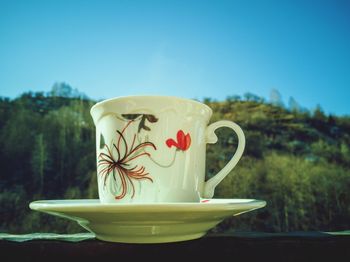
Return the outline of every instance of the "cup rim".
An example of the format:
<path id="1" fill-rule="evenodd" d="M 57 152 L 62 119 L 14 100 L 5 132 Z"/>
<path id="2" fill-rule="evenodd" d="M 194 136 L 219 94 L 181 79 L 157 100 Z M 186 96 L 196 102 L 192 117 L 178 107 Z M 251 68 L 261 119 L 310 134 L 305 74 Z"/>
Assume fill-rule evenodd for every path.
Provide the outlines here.
<path id="1" fill-rule="evenodd" d="M 159 99 L 169 99 L 176 100 L 189 103 L 192 103 L 198 106 L 204 107 L 205 109 L 209 111 L 210 116 L 211 116 L 213 112 L 211 108 L 207 105 L 198 101 L 192 99 L 174 96 L 154 95 L 131 95 L 127 96 L 123 96 L 115 97 L 103 100 L 94 104 L 91 108 L 90 111 L 91 116 L 95 110 L 99 107 L 105 104 L 107 104 L 118 100 L 137 99 L 142 99 L 142 98 L 146 99 L 150 99 L 150 98 L 154 99 L 158 98 Z"/>

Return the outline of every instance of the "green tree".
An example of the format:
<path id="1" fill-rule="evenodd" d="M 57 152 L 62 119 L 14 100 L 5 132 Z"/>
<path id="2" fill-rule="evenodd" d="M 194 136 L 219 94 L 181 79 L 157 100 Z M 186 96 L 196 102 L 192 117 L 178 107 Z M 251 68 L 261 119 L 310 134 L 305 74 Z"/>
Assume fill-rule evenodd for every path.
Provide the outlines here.
<path id="1" fill-rule="evenodd" d="M 217 188 L 215 197 L 230 198 L 254 198 L 267 200 L 266 208 L 227 220 L 215 230 L 248 230 L 276 232 L 302 230 L 340 230 L 349 229 L 350 213 L 349 205 L 350 201 L 350 161 L 349 156 L 350 146 L 350 116 L 325 115 L 321 108 L 312 114 L 304 110 L 296 111 L 288 110 L 277 104 L 273 105 L 250 96 L 248 100 L 228 99 L 220 103 L 209 98 L 205 101 L 213 110 L 211 121 L 225 119 L 234 121 L 242 127 L 247 139 L 244 155 L 234 170 Z M 40 199 L 97 198 L 96 160 L 95 149 L 95 129 L 89 111 L 94 102 L 79 95 L 72 88 L 58 85 L 56 93 L 28 92 L 13 100 L 1 98 L 0 103 L 0 211 L 0 227 L 3 232 L 23 233 L 41 230 L 53 232 L 78 232 L 82 230 L 75 224 L 66 220 L 30 211 L 28 207 L 29 202 Z M 229 161 L 237 146 L 237 139 L 231 130 L 223 128 L 216 131 L 219 138 L 218 143 L 208 145 L 206 164 L 208 177 L 214 175 Z"/>
<path id="2" fill-rule="evenodd" d="M 38 187 L 39 187 L 38 192 L 40 195 L 43 191 L 44 183 L 44 178 L 47 168 L 46 169 L 48 162 L 48 155 L 46 143 L 44 139 L 44 137 L 42 133 L 41 133 L 36 136 L 33 150 L 31 163 L 34 176 L 38 178 Z"/>

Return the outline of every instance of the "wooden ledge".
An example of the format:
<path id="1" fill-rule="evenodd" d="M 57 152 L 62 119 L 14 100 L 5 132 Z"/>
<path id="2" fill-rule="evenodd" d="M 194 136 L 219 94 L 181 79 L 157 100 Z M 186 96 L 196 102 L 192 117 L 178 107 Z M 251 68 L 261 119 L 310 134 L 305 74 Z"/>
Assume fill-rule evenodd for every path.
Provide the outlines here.
<path id="1" fill-rule="evenodd" d="M 66 261 L 77 260 L 101 262 L 105 259 L 116 261 L 139 259 L 143 261 L 152 261 L 156 260 L 169 261 L 176 259 L 201 258 L 201 260 L 240 261 L 317 261 L 350 261 L 350 231 L 342 232 L 303 232 L 281 233 L 237 232 L 221 234 L 210 234 L 200 239 L 175 243 L 155 244 L 134 244 L 112 243 L 96 240 L 93 234 L 88 233 L 67 235 L 47 234 L 10 235 L 6 234 L 0 234 L 0 255 L 1 261 Z"/>

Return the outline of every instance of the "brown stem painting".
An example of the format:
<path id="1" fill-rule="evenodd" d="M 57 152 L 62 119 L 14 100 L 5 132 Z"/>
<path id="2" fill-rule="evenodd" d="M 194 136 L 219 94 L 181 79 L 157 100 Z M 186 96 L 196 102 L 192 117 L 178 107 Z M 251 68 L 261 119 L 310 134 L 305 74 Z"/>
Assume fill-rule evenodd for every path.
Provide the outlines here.
<path id="1" fill-rule="evenodd" d="M 99 175 L 104 178 L 104 186 L 106 186 L 107 179 L 111 174 L 115 181 L 119 180 L 121 184 L 121 190 L 120 194 L 115 196 L 115 199 L 120 199 L 124 198 L 128 191 L 129 187 L 131 187 L 132 193 L 132 198 L 135 196 L 135 190 L 134 181 L 145 180 L 153 181 L 148 172 L 146 171 L 144 166 L 132 164 L 132 160 L 143 157 L 150 157 L 150 153 L 144 151 L 145 148 L 149 147 L 156 150 L 156 146 L 151 142 L 137 143 L 135 133 L 130 144 L 126 139 L 124 133 L 126 130 L 134 121 L 130 119 L 122 131 L 116 130 L 117 135 L 115 142 L 109 147 L 106 143 L 102 149 L 103 151 L 98 156 Z"/>

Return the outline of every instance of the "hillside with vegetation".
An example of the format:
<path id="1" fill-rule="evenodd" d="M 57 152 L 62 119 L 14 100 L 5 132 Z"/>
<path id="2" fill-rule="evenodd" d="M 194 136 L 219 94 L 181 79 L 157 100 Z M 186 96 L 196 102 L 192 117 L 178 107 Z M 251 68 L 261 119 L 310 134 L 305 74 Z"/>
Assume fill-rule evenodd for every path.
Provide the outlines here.
<path id="1" fill-rule="evenodd" d="M 350 117 L 342 116 L 326 115 L 320 107 L 311 112 L 302 108 L 293 100 L 287 108 L 277 100 L 267 102 L 255 95 L 247 93 L 244 97 L 232 96 L 221 102 L 203 99 L 214 111 L 211 121 L 223 119 L 232 120 L 239 124 L 245 132 L 247 143 L 243 158 L 232 172 L 217 188 L 215 198 L 253 198 L 267 200 L 266 208 L 226 220 L 213 230 L 217 231 L 234 230 L 276 232 L 311 230 L 334 231 L 350 229 Z M 83 230 L 73 222 L 32 211 L 27 207 L 31 201 L 41 199 L 64 199 L 97 198 L 95 151 L 95 130 L 89 111 L 94 102 L 64 83 L 54 86 L 51 92 L 26 93 L 15 99 L 0 98 L 0 232 L 16 233 L 45 232 L 73 233 Z M 236 145 L 236 139 L 229 129 L 224 128 L 217 131 L 219 142 L 214 145 L 208 145 L 207 158 L 207 176 L 211 177 L 222 168 L 232 155 Z"/>

